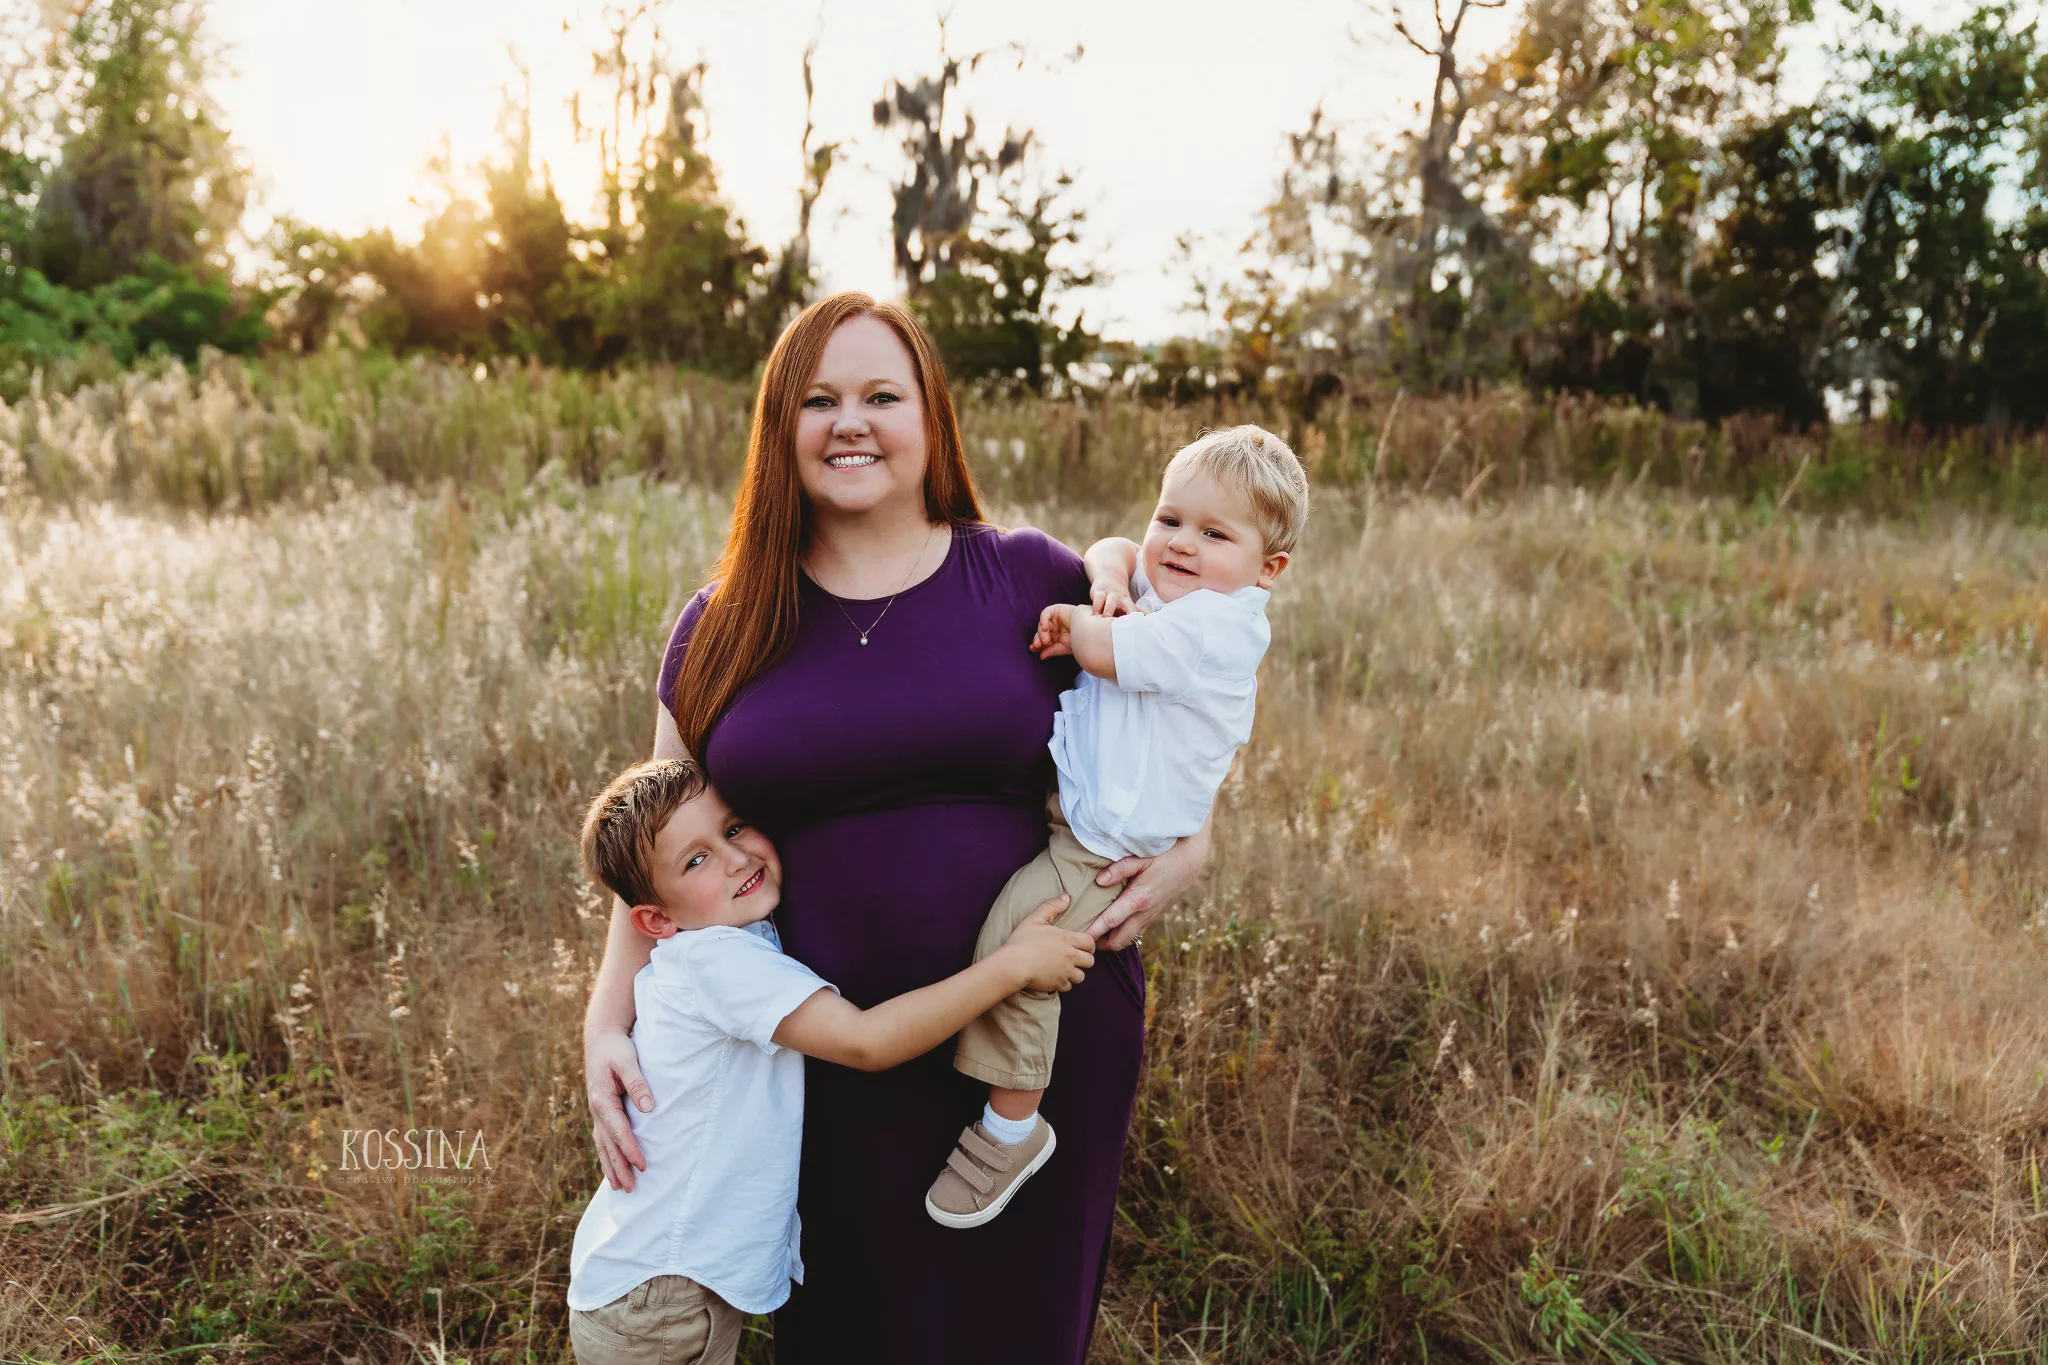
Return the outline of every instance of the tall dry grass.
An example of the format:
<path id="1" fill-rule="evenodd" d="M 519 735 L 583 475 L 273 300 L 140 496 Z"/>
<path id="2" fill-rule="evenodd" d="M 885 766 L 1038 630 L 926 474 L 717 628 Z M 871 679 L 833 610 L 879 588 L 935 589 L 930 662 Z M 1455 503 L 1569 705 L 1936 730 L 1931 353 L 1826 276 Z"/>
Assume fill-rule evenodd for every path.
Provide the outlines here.
<path id="1" fill-rule="evenodd" d="M 1742 1361 L 2042 1359 L 2048 1338 L 2042 925 L 2048 924 L 2047 534 L 1951 510 L 1910 525 L 1618 488 L 1415 496 L 1385 487 L 1324 493 L 1304 553 L 1279 586 L 1257 731 L 1222 796 L 1208 877 L 1148 941 L 1152 1038 L 1096 1355 L 1104 1361 L 1573 1360 Z M 568 1237 L 592 1181 L 576 1022 L 601 939 L 602 909 L 573 876 L 573 816 L 602 777 L 646 748 L 658 641 L 717 547 L 725 504 L 693 487 L 543 476 L 475 496 L 368 488 L 230 517 L 15 495 L 0 534 L 0 1356 L 559 1360 Z M 342 1128 L 483 1129 L 490 1184 L 345 1183 Z M 1133 524 L 1137 509 L 1069 502 L 1010 511 L 1074 542 Z"/>
<path id="2" fill-rule="evenodd" d="M 16 403 L 0 398 L 0 486 L 59 500 L 125 499 L 182 507 L 249 510 L 366 485 L 428 486 L 452 477 L 477 496 L 516 496 L 537 475 L 591 484 L 628 473 L 728 487 L 743 461 L 753 385 L 658 367 L 589 374 L 533 366 L 464 367 L 444 360 L 342 352 L 248 363 L 214 355 L 195 372 L 171 362 L 60 392 L 35 384 Z M 1767 416 L 1734 417 L 1715 427 L 1618 402 L 1494 389 L 1435 399 L 1388 392 L 1333 399 L 1309 414 L 1225 395 L 1180 407 L 1151 402 L 1122 387 L 1061 402 L 964 396 L 960 411 L 969 453 L 985 491 L 1006 504 L 1142 499 L 1151 495 L 1163 456 L 1204 428 L 1254 419 L 1289 436 L 1320 485 L 1480 498 L 1545 486 L 1666 488 L 1809 508 L 1919 513 L 1938 502 L 2036 524 L 2048 499 L 2048 433 L 1988 428 L 1936 433 L 1877 424 L 1796 431 Z"/>

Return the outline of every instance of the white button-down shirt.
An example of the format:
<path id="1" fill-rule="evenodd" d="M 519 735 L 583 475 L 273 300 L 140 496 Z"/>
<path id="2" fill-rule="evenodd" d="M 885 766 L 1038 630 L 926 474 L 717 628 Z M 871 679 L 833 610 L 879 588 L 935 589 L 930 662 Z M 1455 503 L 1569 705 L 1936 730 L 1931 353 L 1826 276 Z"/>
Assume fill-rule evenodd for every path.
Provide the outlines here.
<path id="1" fill-rule="evenodd" d="M 631 1193 L 600 1187 L 574 1234 L 568 1304 L 586 1312 L 609 1303 L 656 1275 L 687 1275 L 748 1314 L 770 1312 L 787 1299 L 791 1279 L 802 1282 L 796 1202 L 804 1093 L 804 1058 L 773 1043 L 772 1034 L 789 1014 L 828 983 L 782 952 L 773 926 L 761 923 L 683 931 L 655 943 L 650 963 L 635 976 L 635 1046 L 657 1108 L 645 1114 L 628 1105 L 632 1129 L 648 1163 Z"/>
<path id="2" fill-rule="evenodd" d="M 1202 826 L 1239 746 L 1250 738 L 1255 710 L 1256 672 L 1271 639 L 1264 608 L 1271 594 L 1255 585 L 1227 595 L 1203 588 L 1164 604 L 1141 572 L 1131 581 L 1134 597 L 1147 614 L 1122 616 L 1111 624 L 1116 683 L 1084 672 L 1076 688 L 1062 694 L 1050 747 L 1056 764 L 1063 813 L 1079 842 L 1101 857 L 1155 856 Z"/>

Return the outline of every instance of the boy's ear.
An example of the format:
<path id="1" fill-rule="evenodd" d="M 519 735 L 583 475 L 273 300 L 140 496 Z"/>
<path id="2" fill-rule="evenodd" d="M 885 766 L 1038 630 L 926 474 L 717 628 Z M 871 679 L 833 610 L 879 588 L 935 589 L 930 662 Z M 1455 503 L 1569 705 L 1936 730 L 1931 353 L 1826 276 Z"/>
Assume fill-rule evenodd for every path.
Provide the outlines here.
<path id="1" fill-rule="evenodd" d="M 1290 552 L 1281 552 L 1266 556 L 1256 583 L 1261 588 L 1270 589 L 1273 582 L 1285 568 L 1291 559 Z"/>
<path id="2" fill-rule="evenodd" d="M 634 928 L 643 935 L 658 940 L 674 935 L 680 928 L 663 908 L 655 905 L 642 904 L 633 906 L 629 912 Z"/>

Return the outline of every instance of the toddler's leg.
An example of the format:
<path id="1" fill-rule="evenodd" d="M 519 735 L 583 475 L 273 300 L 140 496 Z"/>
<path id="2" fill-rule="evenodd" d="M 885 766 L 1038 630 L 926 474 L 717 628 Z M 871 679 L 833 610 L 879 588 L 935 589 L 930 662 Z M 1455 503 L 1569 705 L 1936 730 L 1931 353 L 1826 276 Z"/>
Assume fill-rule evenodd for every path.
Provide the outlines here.
<path id="1" fill-rule="evenodd" d="M 979 1122 L 967 1128 L 925 1201 L 931 1217 L 949 1227 L 973 1227 L 993 1219 L 1054 1151 L 1054 1133 L 1036 1112 L 1049 1077 L 1057 1039 L 1059 1004 L 1058 993 L 1024 992 L 1001 1002 L 962 1030 L 956 1052 L 955 1069 L 991 1083 L 990 1099 Z M 1108 863 L 1076 841 L 1055 811 L 1048 849 L 1011 879 L 986 923 L 976 949 L 978 960 L 1002 945 L 1017 923 L 1050 897 L 1065 893 L 1072 899 L 1059 924 L 1072 930 L 1085 930 L 1121 889 L 1096 887 L 1095 878 Z"/>
<path id="2" fill-rule="evenodd" d="M 1009 1092 L 1041 1092 L 1049 1078 L 1057 1038 L 1059 993 L 1026 991 L 1002 1001 L 963 1029 L 956 1050 L 955 1069 Z M 1119 893 L 1120 887 L 1098 888 L 1094 879 L 1108 863 L 1075 840 L 1063 821 L 1055 821 L 1047 849 L 1010 878 L 985 922 L 976 946 L 976 961 L 1001 948 L 1017 925 L 1046 900 L 1064 893 L 1073 899 L 1058 922 L 1064 928 L 1083 931 Z M 1037 1109 L 1035 1096 L 1015 1114 L 1014 1099 L 996 1109 L 1004 1117 L 1027 1118 Z"/>

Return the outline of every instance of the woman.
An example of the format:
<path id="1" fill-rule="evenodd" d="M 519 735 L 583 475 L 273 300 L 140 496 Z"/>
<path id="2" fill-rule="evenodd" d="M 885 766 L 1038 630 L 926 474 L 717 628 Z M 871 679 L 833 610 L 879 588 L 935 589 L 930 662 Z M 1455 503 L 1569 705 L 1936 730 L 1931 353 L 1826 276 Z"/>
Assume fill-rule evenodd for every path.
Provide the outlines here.
<path id="1" fill-rule="evenodd" d="M 777 842 L 785 866 L 784 947 L 862 1006 L 937 980 L 969 962 L 980 921 L 1009 875 L 1044 846 L 1048 740 L 1058 695 L 1074 678 L 1071 660 L 1040 663 L 1025 648 L 1044 604 L 1088 597 L 1081 559 L 1035 530 L 999 531 L 982 520 L 941 369 L 929 339 L 903 309 L 846 293 L 813 304 L 780 338 L 766 366 L 729 543 L 716 572 L 679 618 L 660 674 L 655 756 L 699 754 L 724 795 Z M 968 1233 L 940 1227 L 925 1214 L 923 1191 L 982 1100 L 976 1086 L 951 1069 L 948 1048 L 878 1076 L 809 1063 L 800 1200 L 806 1280 L 777 1318 L 777 1356 L 786 1365 L 854 1359 L 937 1365 L 1083 1361 L 1104 1271 L 1118 1170 L 1140 1070 L 1144 979 L 1132 942 L 1194 880 L 1206 855 L 1207 831 L 1154 860 L 1127 859 L 1104 872 L 1104 883 L 1132 879 L 1094 927 L 1105 952 L 1063 1005 L 1062 1048 L 1043 1106 L 1060 1152 L 998 1221 Z M 649 953 L 618 906 L 586 1023 L 586 1062 L 600 1163 L 611 1182 L 629 1189 L 639 1157 L 617 1092 L 651 1108 L 630 1042 L 633 976 Z"/>

